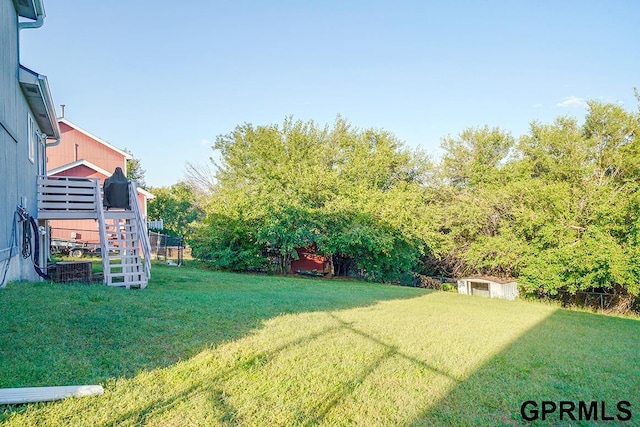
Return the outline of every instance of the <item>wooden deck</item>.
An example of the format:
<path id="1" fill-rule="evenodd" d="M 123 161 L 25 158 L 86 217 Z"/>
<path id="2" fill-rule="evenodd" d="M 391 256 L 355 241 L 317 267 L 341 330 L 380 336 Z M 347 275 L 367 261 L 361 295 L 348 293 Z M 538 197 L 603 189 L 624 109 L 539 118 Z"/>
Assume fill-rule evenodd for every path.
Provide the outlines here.
<path id="1" fill-rule="evenodd" d="M 59 177 L 39 176 L 38 181 L 38 220 L 59 219 L 97 219 L 103 266 L 104 283 L 110 286 L 138 287 L 144 289 L 150 276 L 151 262 L 150 244 L 145 223 L 138 203 L 136 182 L 130 181 L 128 189 L 131 209 L 116 209 L 104 211 L 99 179 L 68 177 Z"/>
<path id="2" fill-rule="evenodd" d="M 54 177 L 40 176 L 37 181 L 38 185 L 38 219 L 46 220 L 51 219 L 98 219 L 98 209 L 101 202 L 99 181 L 96 179 L 65 177 Z"/>

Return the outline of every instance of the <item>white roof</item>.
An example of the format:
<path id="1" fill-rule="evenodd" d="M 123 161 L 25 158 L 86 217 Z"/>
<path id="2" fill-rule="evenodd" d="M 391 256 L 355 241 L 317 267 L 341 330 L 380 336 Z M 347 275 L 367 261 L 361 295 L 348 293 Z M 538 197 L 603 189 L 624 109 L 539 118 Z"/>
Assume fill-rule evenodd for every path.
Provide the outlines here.
<path id="1" fill-rule="evenodd" d="M 108 177 L 112 175 L 112 172 L 109 172 L 102 168 L 86 160 L 82 159 L 77 161 L 60 166 L 51 170 L 47 171 L 47 175 L 51 176 L 74 168 L 83 165 L 88 167 L 93 170 L 102 174 Z"/>
<path id="2" fill-rule="evenodd" d="M 155 196 L 151 193 L 146 190 L 143 189 L 139 187 L 137 189 L 138 193 L 142 194 L 143 195 L 148 199 L 150 200 L 155 198 Z"/>
<path id="3" fill-rule="evenodd" d="M 47 174 L 48 176 L 52 176 L 57 174 L 74 168 L 83 165 L 107 177 L 111 176 L 113 172 L 109 172 L 102 168 L 86 160 L 82 159 L 71 163 L 66 164 L 54 169 L 48 171 Z M 150 200 L 156 198 L 153 194 L 148 191 L 138 187 L 136 191 L 146 197 L 145 198 Z"/>

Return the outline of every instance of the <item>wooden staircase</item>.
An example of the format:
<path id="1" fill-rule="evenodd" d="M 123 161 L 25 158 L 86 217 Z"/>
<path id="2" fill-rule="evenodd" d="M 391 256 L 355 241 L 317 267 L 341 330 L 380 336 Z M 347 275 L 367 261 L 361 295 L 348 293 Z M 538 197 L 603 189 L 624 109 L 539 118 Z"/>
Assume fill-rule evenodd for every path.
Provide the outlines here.
<path id="1" fill-rule="evenodd" d="M 99 180 L 58 177 L 38 177 L 38 219 L 96 219 L 99 231 L 103 270 L 103 281 L 106 285 L 115 286 L 145 288 L 150 277 L 151 263 L 150 245 L 145 222 L 137 199 L 137 184 L 131 180 L 128 187 L 131 209 L 116 209 L 104 210 Z"/>
<path id="2" fill-rule="evenodd" d="M 111 210 L 105 212 L 103 225 L 107 238 L 106 245 L 102 245 L 104 282 L 108 285 L 113 286 L 137 287 L 144 288 L 147 284 L 147 277 L 144 269 L 139 242 L 140 238 L 140 231 L 137 226 L 133 212 L 126 210 Z"/>
<path id="3" fill-rule="evenodd" d="M 101 247 L 103 267 L 104 283 L 110 286 L 122 286 L 128 289 L 132 287 L 145 288 L 150 277 L 150 245 L 146 228 L 138 203 L 136 183 L 131 181 L 129 185 L 129 198 L 131 209 L 116 209 L 104 210 L 101 202 L 98 211 L 98 220 L 101 237 Z"/>

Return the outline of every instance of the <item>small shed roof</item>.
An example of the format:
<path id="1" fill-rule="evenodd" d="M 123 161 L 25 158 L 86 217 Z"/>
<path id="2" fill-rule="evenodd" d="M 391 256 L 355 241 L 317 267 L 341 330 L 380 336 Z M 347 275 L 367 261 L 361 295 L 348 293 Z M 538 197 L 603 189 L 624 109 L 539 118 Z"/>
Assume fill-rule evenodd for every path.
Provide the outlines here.
<path id="1" fill-rule="evenodd" d="M 511 277 L 507 277 L 487 276 L 478 275 L 476 276 L 472 276 L 460 278 L 459 280 L 471 281 L 484 282 L 486 283 L 491 282 L 500 284 L 515 283 L 516 279 Z"/>

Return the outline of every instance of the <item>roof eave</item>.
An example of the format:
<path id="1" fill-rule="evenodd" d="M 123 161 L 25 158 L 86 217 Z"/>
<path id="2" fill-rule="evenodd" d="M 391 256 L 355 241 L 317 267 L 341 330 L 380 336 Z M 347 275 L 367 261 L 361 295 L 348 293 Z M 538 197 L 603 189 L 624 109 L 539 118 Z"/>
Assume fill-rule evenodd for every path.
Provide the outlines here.
<path id="1" fill-rule="evenodd" d="M 138 193 L 142 194 L 143 195 L 148 199 L 150 200 L 155 198 L 155 196 L 151 193 L 150 192 L 139 187 L 137 189 Z"/>
<path id="2" fill-rule="evenodd" d="M 46 76 L 37 73 L 21 65 L 20 64 L 19 77 L 19 81 L 27 102 L 40 129 L 48 138 L 56 139 L 60 137 L 60 131 L 56 117 L 54 104 Z"/>
<path id="3" fill-rule="evenodd" d="M 112 173 L 107 171 L 104 169 L 86 160 L 83 159 L 76 161 L 62 165 L 56 168 L 52 169 L 47 172 L 47 175 L 52 176 L 79 166 L 85 166 L 107 177 L 111 176 Z"/>
<path id="4" fill-rule="evenodd" d="M 18 16 L 29 19 L 36 20 L 40 16 L 45 16 L 44 4 L 42 0 L 14 0 L 13 2 Z"/>

